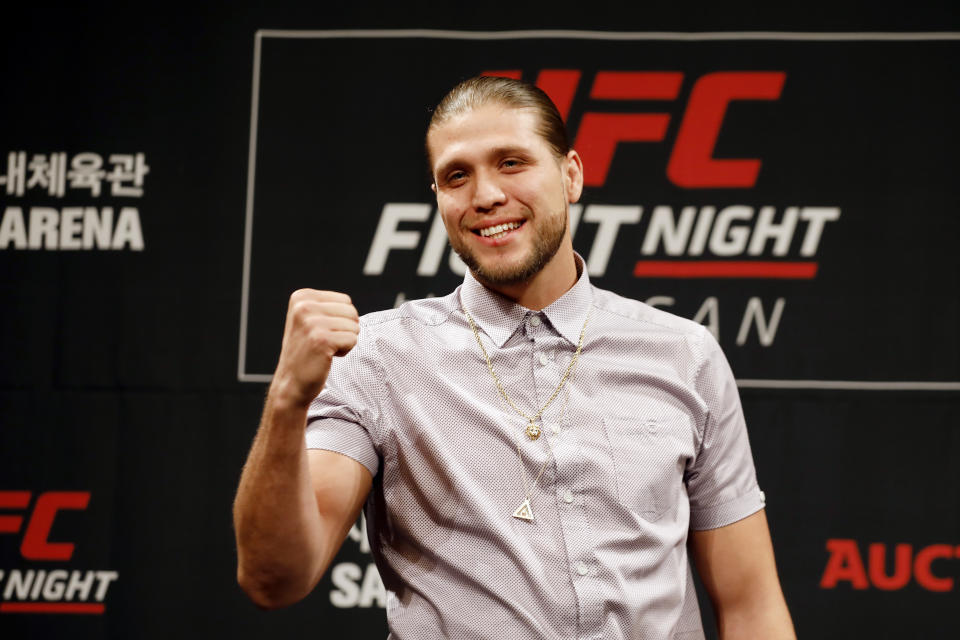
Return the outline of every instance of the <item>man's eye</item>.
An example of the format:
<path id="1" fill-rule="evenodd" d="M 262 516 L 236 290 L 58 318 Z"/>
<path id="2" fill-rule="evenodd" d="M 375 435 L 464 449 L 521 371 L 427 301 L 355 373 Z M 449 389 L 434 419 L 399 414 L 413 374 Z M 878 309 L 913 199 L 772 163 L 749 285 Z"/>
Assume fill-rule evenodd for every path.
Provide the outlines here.
<path id="1" fill-rule="evenodd" d="M 465 172 L 461 171 L 457 171 L 450 173 L 447 177 L 447 183 L 455 183 L 463 180 L 466 176 Z"/>
<path id="2" fill-rule="evenodd" d="M 522 165 L 521 161 L 517 159 L 507 159 L 502 162 L 501 165 L 504 168 L 516 168 Z"/>

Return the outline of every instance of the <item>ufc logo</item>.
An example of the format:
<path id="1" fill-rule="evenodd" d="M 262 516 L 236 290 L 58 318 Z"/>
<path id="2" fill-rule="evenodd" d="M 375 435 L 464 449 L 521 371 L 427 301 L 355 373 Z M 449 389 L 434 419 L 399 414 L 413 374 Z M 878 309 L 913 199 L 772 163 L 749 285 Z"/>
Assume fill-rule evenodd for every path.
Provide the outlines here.
<path id="1" fill-rule="evenodd" d="M 67 542 L 49 542 L 48 537 L 58 512 L 62 510 L 85 510 L 89 504 L 90 492 L 62 492 L 53 491 L 40 494 L 35 503 L 23 536 L 20 549 L 23 557 L 30 560 L 69 560 L 73 555 L 75 544 Z M 28 491 L 0 491 L 0 510 L 25 510 L 29 504 L 32 493 Z M 24 517 L 20 515 L 0 515 L 0 534 L 18 534 L 23 527 Z"/>
<path id="2" fill-rule="evenodd" d="M 698 78 L 694 84 L 673 145 L 666 171 L 668 179 L 676 186 L 686 188 L 749 188 L 755 185 L 761 165 L 761 159 L 716 159 L 713 154 L 728 106 L 736 100 L 779 100 L 786 76 L 785 72 L 741 72 L 712 72 Z M 605 185 L 613 156 L 619 143 L 660 142 L 664 140 L 671 117 L 670 113 L 612 113 L 587 111 L 582 117 L 573 143 L 584 162 L 584 184 L 590 188 Z M 635 72 L 601 71 L 594 76 L 589 96 L 592 101 L 676 101 L 685 75 L 679 72 Z M 536 85 L 549 95 L 566 121 L 581 78 L 581 71 L 550 69 L 538 73 Z M 487 71 L 483 74 L 521 79 L 522 70 Z"/>

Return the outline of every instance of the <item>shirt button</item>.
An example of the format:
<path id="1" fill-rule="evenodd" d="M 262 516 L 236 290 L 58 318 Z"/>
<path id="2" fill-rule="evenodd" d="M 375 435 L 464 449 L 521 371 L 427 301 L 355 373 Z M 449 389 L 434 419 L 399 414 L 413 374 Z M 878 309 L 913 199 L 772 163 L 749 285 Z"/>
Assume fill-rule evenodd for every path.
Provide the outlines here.
<path id="1" fill-rule="evenodd" d="M 560 426 L 556 424 L 555 423 L 552 427 L 552 433 L 555 435 L 559 434 L 561 430 Z"/>
<path id="2" fill-rule="evenodd" d="M 531 316 L 529 321 L 531 326 L 536 327 L 538 327 L 541 323 L 539 316 L 535 315 Z"/>
<path id="3" fill-rule="evenodd" d="M 582 562 L 578 562 L 576 570 L 578 575 L 584 576 L 588 574 L 589 570 L 586 564 Z"/>
<path id="4" fill-rule="evenodd" d="M 765 504 L 765 493 L 761 490 L 760 492 L 759 490 L 759 495 L 761 502 Z"/>
<path id="5" fill-rule="evenodd" d="M 544 353 L 540 353 L 538 358 L 539 362 L 542 366 L 546 366 L 547 365 L 549 361 L 548 357 Z"/>
<path id="6" fill-rule="evenodd" d="M 564 492 L 563 497 L 564 502 L 568 504 L 572 503 L 574 501 L 574 497 L 572 492 L 569 489 Z"/>

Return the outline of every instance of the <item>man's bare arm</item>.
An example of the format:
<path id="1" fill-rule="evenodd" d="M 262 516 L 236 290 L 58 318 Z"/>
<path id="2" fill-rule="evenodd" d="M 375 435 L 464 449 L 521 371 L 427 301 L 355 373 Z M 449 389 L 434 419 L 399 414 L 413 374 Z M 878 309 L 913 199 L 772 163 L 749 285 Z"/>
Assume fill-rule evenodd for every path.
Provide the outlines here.
<path id="1" fill-rule="evenodd" d="M 728 526 L 715 529 L 690 532 L 690 546 L 698 572 L 712 601 L 721 638 L 727 640 L 763 638 L 767 640 L 796 639 L 794 629 L 777 576 L 773 550 L 765 514 L 763 510 Z"/>
<path id="2" fill-rule="evenodd" d="M 346 294 L 301 289 L 291 296 L 280 359 L 266 401 L 261 423 L 240 479 L 234 507 L 239 583 L 255 603 L 264 608 L 284 607 L 303 598 L 313 589 L 335 555 L 368 494 L 372 480 L 369 471 L 359 463 L 337 453 L 305 450 L 306 409 L 325 384 L 333 356 L 346 354 L 355 345 L 359 328 L 357 314 Z"/>

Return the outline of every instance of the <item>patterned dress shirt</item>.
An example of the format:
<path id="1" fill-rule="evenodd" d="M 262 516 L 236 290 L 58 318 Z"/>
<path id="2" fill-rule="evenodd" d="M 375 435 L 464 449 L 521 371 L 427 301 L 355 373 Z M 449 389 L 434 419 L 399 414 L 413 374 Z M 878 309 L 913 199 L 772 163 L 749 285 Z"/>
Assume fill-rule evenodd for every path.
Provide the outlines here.
<path id="1" fill-rule="evenodd" d="M 541 312 L 530 311 L 488 290 L 468 273 L 462 285 L 447 297 L 410 301 L 395 309 L 363 316 L 358 344 L 345 358 L 335 360 L 325 388 L 309 408 L 306 446 L 338 452 L 363 464 L 375 478 L 365 509 L 371 548 L 387 592 L 387 616 L 391 639 L 402 640 L 445 638 L 545 639 L 703 638 L 701 619 L 688 560 L 687 531 L 722 527 L 763 508 L 734 377 L 717 343 L 703 326 L 592 286 L 584 269 L 574 287 Z M 543 435 L 532 441 L 525 432 L 528 423 L 499 395 L 463 309 L 469 312 L 507 394 L 527 415 L 535 415 L 555 390 L 572 357 L 589 313 L 581 356 L 567 383 L 539 420 Z M 533 521 L 512 517 L 539 473 L 529 497 Z"/>

